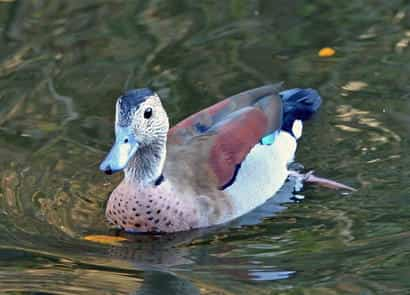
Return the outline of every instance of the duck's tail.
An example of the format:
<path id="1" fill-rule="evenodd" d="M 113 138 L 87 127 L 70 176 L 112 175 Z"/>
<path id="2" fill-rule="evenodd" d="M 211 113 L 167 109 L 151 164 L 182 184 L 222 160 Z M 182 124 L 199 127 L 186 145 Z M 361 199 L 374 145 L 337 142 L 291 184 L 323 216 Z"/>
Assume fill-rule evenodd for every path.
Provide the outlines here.
<path id="1" fill-rule="evenodd" d="M 322 99 L 317 91 L 313 89 L 302 89 L 296 88 L 294 89 L 287 90 L 280 92 L 283 103 L 283 115 L 282 130 L 286 131 L 293 135 L 297 140 L 301 135 L 301 130 L 302 126 L 301 121 L 309 120 L 316 111 L 317 111 L 321 104 Z"/>

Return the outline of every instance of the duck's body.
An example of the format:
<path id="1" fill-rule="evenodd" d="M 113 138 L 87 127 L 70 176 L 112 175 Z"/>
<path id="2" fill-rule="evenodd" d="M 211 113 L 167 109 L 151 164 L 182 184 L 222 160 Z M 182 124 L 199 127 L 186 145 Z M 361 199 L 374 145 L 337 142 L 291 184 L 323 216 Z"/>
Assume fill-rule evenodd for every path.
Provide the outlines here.
<path id="1" fill-rule="evenodd" d="M 316 91 L 296 89 L 278 93 L 276 86 L 269 85 L 242 93 L 227 99 L 184 120 L 168 131 L 167 122 L 163 118 L 163 113 L 156 119 L 163 124 L 148 124 L 151 118 L 147 121 L 131 123 L 142 115 L 133 114 L 132 108 L 140 109 L 145 108 L 144 118 L 151 111 L 161 107 L 154 93 L 145 95 L 149 98 L 143 99 L 135 92 L 129 92 L 120 98 L 117 107 L 116 131 L 117 141 L 109 156 L 101 165 L 101 169 L 108 172 L 125 168 L 125 178 L 109 197 L 106 213 L 108 220 L 128 231 L 151 232 L 174 232 L 209 226 L 224 223 L 250 211 L 263 203 L 275 194 L 285 181 L 288 175 L 287 164 L 293 160 L 298 138 L 301 136 L 301 121 L 309 118 L 318 108 L 321 100 Z M 139 135 L 142 128 L 152 129 L 145 134 Z M 137 146 L 135 152 L 131 144 L 134 140 Z M 153 102 L 149 102 L 150 97 L 154 97 Z M 114 167 L 120 162 L 119 168 Z"/>

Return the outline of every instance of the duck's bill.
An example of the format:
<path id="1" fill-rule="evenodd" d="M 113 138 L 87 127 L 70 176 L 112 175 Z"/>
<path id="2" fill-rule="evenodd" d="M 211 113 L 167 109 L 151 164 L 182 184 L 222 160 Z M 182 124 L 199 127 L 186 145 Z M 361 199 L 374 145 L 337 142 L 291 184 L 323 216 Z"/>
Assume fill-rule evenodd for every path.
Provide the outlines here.
<path id="1" fill-rule="evenodd" d="M 128 134 L 122 134 L 122 132 L 117 132 L 116 140 L 109 153 L 100 165 L 100 170 L 104 172 L 109 175 L 122 170 L 126 167 L 129 161 L 135 154 L 138 149 L 139 145 L 133 136 L 129 136 Z"/>

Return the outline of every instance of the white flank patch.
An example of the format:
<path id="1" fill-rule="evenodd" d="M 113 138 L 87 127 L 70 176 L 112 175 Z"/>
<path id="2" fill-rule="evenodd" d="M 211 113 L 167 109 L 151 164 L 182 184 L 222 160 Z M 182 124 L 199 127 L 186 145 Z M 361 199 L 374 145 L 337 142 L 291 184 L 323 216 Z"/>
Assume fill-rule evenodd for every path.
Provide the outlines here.
<path id="1" fill-rule="evenodd" d="M 233 216 L 226 216 L 226 221 L 230 220 L 244 214 L 261 205 L 275 194 L 281 187 L 285 181 L 288 175 L 287 164 L 293 160 L 297 144 L 295 138 L 285 131 L 280 131 L 276 137 L 273 145 L 266 145 L 258 144 L 252 149 L 243 162 L 235 180 L 233 184 L 224 190 L 232 197 L 232 202 L 234 207 Z"/>
<path id="2" fill-rule="evenodd" d="M 295 139 L 299 139 L 301 137 L 303 128 L 303 124 L 301 120 L 295 120 L 292 127 L 292 131 L 294 135 L 297 138 Z"/>

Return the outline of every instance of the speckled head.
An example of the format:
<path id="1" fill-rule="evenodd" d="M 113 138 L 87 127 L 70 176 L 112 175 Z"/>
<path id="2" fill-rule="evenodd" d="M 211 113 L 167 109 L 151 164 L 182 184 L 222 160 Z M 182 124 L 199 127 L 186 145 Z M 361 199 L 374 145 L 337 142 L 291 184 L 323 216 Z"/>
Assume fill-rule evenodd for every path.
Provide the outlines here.
<path id="1" fill-rule="evenodd" d="M 123 95 L 118 98 L 117 103 L 117 120 L 116 124 L 117 124 L 121 127 L 126 127 L 130 125 L 132 121 L 132 114 L 139 108 L 140 104 L 147 100 L 149 97 L 157 95 L 153 91 L 147 88 L 142 88 L 140 89 L 133 89 L 128 91 Z"/>
<path id="2" fill-rule="evenodd" d="M 115 131 L 115 142 L 110 152 L 100 166 L 100 169 L 108 174 L 123 170 L 129 163 L 138 150 L 164 142 L 168 133 L 169 125 L 168 117 L 159 97 L 156 93 L 147 88 L 142 88 L 128 91 L 117 99 L 116 108 Z"/>

